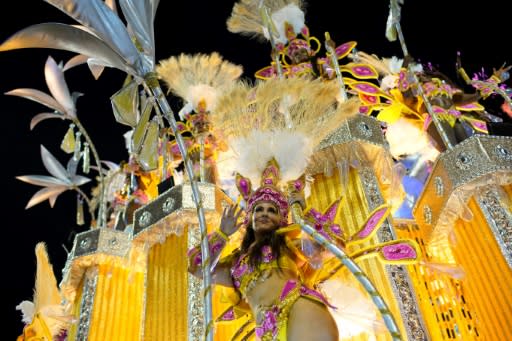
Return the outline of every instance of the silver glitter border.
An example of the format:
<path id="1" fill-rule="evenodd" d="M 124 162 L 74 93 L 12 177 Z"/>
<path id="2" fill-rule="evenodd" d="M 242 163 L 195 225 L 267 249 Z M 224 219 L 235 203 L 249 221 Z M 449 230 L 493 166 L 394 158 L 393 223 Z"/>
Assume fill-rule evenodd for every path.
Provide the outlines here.
<path id="1" fill-rule="evenodd" d="M 491 188 L 483 191 L 476 195 L 477 202 L 490 228 L 509 267 L 512 268 L 512 214 L 508 209 L 501 205 L 497 188 Z"/>
<path id="2" fill-rule="evenodd" d="M 427 331 L 418 306 L 415 293 L 412 286 L 408 273 L 402 266 L 396 266 L 386 265 L 386 273 L 391 284 L 392 290 L 397 301 L 404 327 L 407 334 L 407 340 L 415 340 L 420 341 L 429 340 L 429 335 Z M 372 210 L 385 202 L 381 194 L 377 179 L 372 168 L 365 167 L 358 170 L 365 194 L 370 210 Z M 379 242 L 386 242 L 395 239 L 396 235 L 388 218 L 380 228 L 377 235 Z"/>
<path id="3" fill-rule="evenodd" d="M 82 296 L 80 307 L 79 318 L 77 329 L 76 341 L 87 341 L 88 339 L 95 297 L 96 293 L 97 281 L 97 268 L 91 268 L 86 275 L 84 280 Z"/>
<path id="4" fill-rule="evenodd" d="M 188 274 L 188 340 L 202 340 L 205 334 L 204 311 L 202 281 L 189 273 Z M 187 237 L 188 249 L 193 247 L 199 245 L 201 237 L 198 226 L 189 225 L 187 228 Z"/>

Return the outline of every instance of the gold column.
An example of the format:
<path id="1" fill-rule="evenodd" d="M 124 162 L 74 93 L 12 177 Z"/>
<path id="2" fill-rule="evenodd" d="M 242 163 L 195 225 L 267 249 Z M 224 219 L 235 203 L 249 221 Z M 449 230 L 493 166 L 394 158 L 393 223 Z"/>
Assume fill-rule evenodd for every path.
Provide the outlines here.
<path id="1" fill-rule="evenodd" d="M 379 123 L 373 118 L 361 115 L 349 120 L 323 142 L 317 149 L 308 168 L 308 174 L 315 174 L 308 203 L 317 209 L 323 210 L 335 200 L 343 196 L 339 223 L 347 236 L 353 233 L 362 225 L 372 210 L 384 203 L 383 193 L 388 193 L 390 186 L 377 178 L 391 180 L 392 161 L 383 138 Z M 425 327 L 407 269 L 403 266 L 381 264 L 376 258 L 362 260 L 358 263 L 383 297 L 391 311 L 405 340 L 427 340 L 429 336 Z M 383 224 L 374 238 L 360 247 L 363 247 L 396 239 L 395 230 L 389 218 Z M 388 340 L 392 337 L 386 332 L 375 331 L 370 333 L 378 340 Z M 354 166 L 345 174 L 340 166 L 344 161 Z M 366 340 L 369 334 L 362 334 L 350 340 Z M 351 253 L 357 250 L 347 250 Z M 348 176 L 344 180 L 341 176 Z"/>
<path id="2" fill-rule="evenodd" d="M 79 332 L 80 327 L 84 328 L 85 322 L 82 318 L 81 311 L 86 310 L 82 308 L 82 305 L 86 304 L 87 300 L 83 297 L 85 292 L 88 291 L 84 287 L 87 285 L 83 282 L 81 282 L 78 287 L 76 291 L 76 302 L 81 302 L 81 304 L 73 304 L 71 313 L 74 317 L 78 319 L 78 323 L 73 323 L 70 327 L 67 334 L 67 338 L 70 340 L 78 340 L 77 335 Z M 87 324 L 87 330 L 88 328 L 88 322 Z"/>
<path id="3" fill-rule="evenodd" d="M 174 187 L 161 194 L 153 201 L 135 211 L 133 232 L 134 244 L 148 251 L 147 276 L 145 297 L 144 340 L 201 340 L 204 336 L 205 329 L 202 281 L 188 273 L 187 249 L 200 244 L 200 234 L 195 205 L 193 201 L 190 185 L 185 183 Z M 221 212 L 230 199 L 215 185 L 207 183 L 198 183 L 209 232 L 217 228 Z M 214 340 L 228 340 L 240 326 L 233 322 L 233 324 L 215 326 Z M 214 287 L 213 304 L 214 319 L 230 306 L 222 301 L 222 291 Z"/>
<path id="4" fill-rule="evenodd" d="M 128 233 L 107 229 L 96 229 L 81 233 L 76 236 L 72 252 L 65 268 L 64 277 L 61 288 L 65 298 L 71 305 L 77 319 L 77 326 L 71 330 L 68 340 L 140 340 L 142 334 L 141 325 L 143 310 L 144 272 L 141 266 L 144 262 L 137 250 L 131 249 L 131 241 Z"/>
<path id="5" fill-rule="evenodd" d="M 433 340 L 470 340 L 479 339 L 479 333 L 476 327 L 477 323 L 474 305 L 467 300 L 467 291 L 464 285 L 462 268 L 456 264 L 455 256 L 450 248 L 431 248 L 427 249 L 425 237 L 417 224 L 413 221 L 400 221 L 397 225 L 397 230 L 399 237 L 416 239 L 424 256 L 424 262 L 407 266 L 418 297 L 418 303 L 430 335 Z"/>
<path id="6" fill-rule="evenodd" d="M 464 275 L 455 278 L 448 276 L 446 272 L 429 269 L 424 266 L 417 267 L 419 284 L 428 290 L 424 293 L 430 299 L 431 305 L 430 309 L 435 311 L 437 319 L 428 318 L 429 329 L 436 332 L 439 340 L 461 339 L 466 340 L 507 340 L 512 338 L 512 241 L 511 185 L 512 181 L 512 138 L 497 136 L 473 136 L 445 152 L 438 159 L 413 212 L 420 231 L 418 234 L 429 260 L 435 263 L 446 263 L 461 267 Z"/>
<path id="7" fill-rule="evenodd" d="M 120 266 L 113 264 L 104 263 L 99 265 L 97 269 L 97 281 L 95 302 L 92 311 L 92 315 L 89 332 L 87 340 L 91 341 L 96 340 L 131 340 L 136 341 L 141 339 L 142 332 L 143 300 L 144 276 L 142 272 L 133 270 L 131 266 Z"/>
<path id="8" fill-rule="evenodd" d="M 512 270 L 501 251 L 488 221 L 474 198 L 469 201 L 469 207 L 473 214 L 473 219 L 469 222 L 458 219 L 454 225 L 455 243 L 453 250 L 456 260 L 464 269 L 466 276 L 463 283 L 466 292 L 465 299 L 473 304 L 477 322 L 475 329 L 482 335 L 482 339 L 497 340 L 512 340 Z M 512 225 L 512 215 L 509 215 L 509 232 Z"/>
<path id="9" fill-rule="evenodd" d="M 174 234 L 168 236 L 164 243 L 155 245 L 148 251 L 148 258 L 145 299 L 146 303 L 144 319 L 144 340 L 150 341 L 167 340 L 174 340 L 179 341 L 187 339 L 187 271 L 187 233 L 178 236 Z"/>

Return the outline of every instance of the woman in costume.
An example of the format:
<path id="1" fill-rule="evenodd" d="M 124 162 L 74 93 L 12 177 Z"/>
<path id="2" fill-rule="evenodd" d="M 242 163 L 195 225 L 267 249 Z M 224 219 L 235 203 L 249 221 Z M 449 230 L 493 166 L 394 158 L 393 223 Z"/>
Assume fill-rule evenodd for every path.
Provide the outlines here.
<path id="1" fill-rule="evenodd" d="M 292 243 L 291 235 L 300 233 L 300 226 L 287 227 L 289 206 L 286 198 L 278 188 L 279 168 L 276 162 L 271 162 L 264 173 L 263 186 L 253 193 L 248 190 L 249 178 L 238 177 L 239 190 L 246 202 L 245 237 L 239 250 L 218 262 L 212 271 L 214 283 L 236 289 L 244 301 L 234 302 L 238 312 L 241 305 L 249 306 L 255 324 L 254 332 L 260 340 L 338 340 L 337 327 L 326 306 L 327 302 L 321 294 L 303 285 L 304 258 Z M 242 137 L 256 127 L 260 133 L 269 130 L 264 127 L 281 130 L 285 124 L 287 133 L 275 133 L 279 141 L 286 141 L 295 153 L 283 152 L 296 160 L 304 159 L 303 168 L 307 157 L 298 148 L 312 149 L 303 137 L 292 139 L 291 135 L 301 128 L 308 133 L 319 130 L 315 136 L 320 139 L 331 131 L 340 121 L 357 112 L 357 101 L 351 101 L 338 105 L 336 98 L 338 91 L 336 85 L 310 81 L 290 80 L 286 81 L 275 79 L 257 87 L 258 91 L 243 82 L 231 89 L 227 81 L 237 78 L 239 74 L 235 68 L 228 65 L 220 70 L 234 69 L 228 75 L 221 78 L 225 83 L 221 89 L 230 88 L 230 92 L 218 99 L 220 106 L 212 107 L 215 102 L 209 95 L 212 81 L 204 76 L 222 74 L 217 70 L 205 72 L 204 65 L 217 66 L 221 64 L 218 56 L 207 57 L 201 56 L 175 58 L 160 64 L 159 75 L 168 81 L 170 88 L 191 103 L 196 112 L 200 112 L 198 98 L 204 98 L 209 105 L 205 112 L 213 112 L 212 118 L 218 137 Z M 224 211 L 219 230 L 209 236 L 210 256 L 217 260 L 231 235 L 242 225 L 237 223 L 242 211 L 232 207 Z M 240 143 L 245 146 L 258 146 L 259 153 L 248 152 L 259 162 L 246 162 L 248 168 L 264 168 L 266 162 L 272 158 L 271 153 L 262 158 L 262 150 L 275 151 L 275 146 L 267 145 L 272 138 L 266 135 L 255 143 Z M 190 272 L 201 277 L 200 247 L 190 250 Z M 283 102 L 281 106 L 270 105 L 277 100 Z M 220 319 L 229 320 L 229 312 Z M 200 92 L 202 96 L 190 96 Z M 320 114 L 326 120 L 319 120 Z M 248 105 L 250 110 L 245 112 Z"/>
<path id="2" fill-rule="evenodd" d="M 256 326 L 252 329 L 258 340 L 338 340 L 345 327 L 338 328 L 332 310 L 338 303 L 331 305 L 318 290 L 324 291 L 322 284 L 341 268 L 339 260 L 312 244 L 311 239 L 303 238 L 301 225 L 288 223 L 288 214 L 292 203 L 301 203 L 306 182 L 303 176 L 314 148 L 349 117 L 357 114 L 358 100 L 352 98 L 340 104 L 336 98 L 339 92 L 338 86 L 333 82 L 292 78 L 282 78 L 259 82 L 253 87 L 244 83 L 239 84 L 219 99 L 216 113 L 212 117 L 212 124 L 215 135 L 225 139 L 231 150 L 232 158 L 222 156 L 222 169 L 237 170 L 234 183 L 245 203 L 243 211 L 234 206 L 225 210 L 218 230 L 208 236 L 212 279 L 216 284 L 234 288 L 240 297 L 231 300 L 233 304 L 216 322 L 252 320 Z M 378 225 L 385 219 L 384 211 L 373 212 L 368 219 L 371 228 L 364 224 L 355 237 L 351 234 L 344 238 L 342 230 L 335 222 L 340 200 L 336 200 L 324 213 L 311 209 L 305 210 L 304 217 L 320 233 L 338 246 L 371 238 Z M 189 250 L 189 271 L 198 277 L 202 276 L 200 247 Z M 248 340 L 251 335 L 250 326 L 252 322 L 246 321 L 231 340 Z M 234 238 L 229 239 L 243 224 L 244 236 L 239 245 Z M 373 250 L 365 249 L 364 254 L 380 254 L 383 249 L 397 245 L 380 245 Z M 226 190 L 230 192 L 233 176 L 232 172 L 223 178 Z M 340 300 L 345 304 L 355 299 L 351 296 Z M 260 188 L 253 191 L 252 184 L 260 183 Z M 284 187 L 290 194 L 290 201 L 283 193 Z M 234 252 L 228 253 L 234 247 Z"/>
<path id="3" fill-rule="evenodd" d="M 245 225 L 245 235 L 240 246 L 231 255 L 220 260 L 215 266 L 212 272 L 213 283 L 235 288 L 243 300 L 242 304 L 248 304 L 256 323 L 255 334 L 259 340 L 299 341 L 304 340 L 339 340 L 336 323 L 328 310 L 329 304 L 321 293 L 304 285 L 303 281 L 308 264 L 304 256 L 295 245 L 297 240 L 292 236 L 301 230 L 297 225 L 288 225 L 288 216 L 289 204 L 284 194 L 278 189 L 279 165 L 272 159 L 264 170 L 260 188 L 251 193 L 246 189 L 250 184 L 247 179 L 237 174 L 237 185 L 241 193 L 250 193 L 247 197 L 244 222 L 240 221 L 243 210 L 234 205 L 226 208 L 221 219 L 220 228 L 209 236 L 210 254 L 213 259 L 217 259 L 229 238 L 240 226 Z M 201 277 L 201 262 L 200 247 L 189 250 L 189 271 L 196 276 Z M 232 311 L 225 314 L 222 318 L 228 318 Z"/>

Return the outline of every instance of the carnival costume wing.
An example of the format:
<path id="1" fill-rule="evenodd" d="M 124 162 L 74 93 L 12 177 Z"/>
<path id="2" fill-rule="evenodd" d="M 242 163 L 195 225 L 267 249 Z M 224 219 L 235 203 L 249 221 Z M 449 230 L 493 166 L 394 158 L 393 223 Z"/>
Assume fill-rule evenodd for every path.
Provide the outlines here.
<path id="1" fill-rule="evenodd" d="M 341 338 L 356 336 L 369 330 L 378 331 L 385 331 L 385 325 L 371 298 L 360 287 L 355 281 L 349 280 L 350 276 L 338 258 L 330 256 L 317 244 L 310 242 L 314 247 L 307 250 L 303 250 L 309 263 L 304 269 L 304 280 L 306 285 L 318 289 L 323 293 L 334 308 L 329 308 L 338 325 Z M 341 199 L 337 199 L 323 213 L 312 208 L 305 210 L 304 219 L 320 234 L 333 243 L 345 249 L 348 256 L 357 262 L 365 258 L 377 257 L 379 261 L 389 264 L 405 264 L 417 262 L 419 255 L 419 248 L 413 240 L 393 240 L 388 242 L 372 244 L 368 247 L 360 248 L 353 248 L 371 240 L 390 214 L 390 205 L 382 205 L 374 209 L 368 216 L 365 222 L 350 235 L 344 235 L 344 231 L 338 223 L 338 217 Z"/>
<path id="2" fill-rule="evenodd" d="M 382 262 L 389 264 L 408 264 L 417 262 L 420 254 L 419 247 L 413 240 L 407 239 L 395 239 L 387 242 L 377 243 L 373 243 L 369 247 L 367 242 L 373 238 L 390 213 L 391 209 L 389 205 L 384 204 L 374 209 L 368 216 L 365 222 L 353 233 L 347 236 L 343 235 L 343 230 L 337 223 L 337 204 L 340 202 L 337 200 L 322 214 L 313 209 L 307 210 L 304 216 L 309 223 L 321 234 L 329 240 L 342 247 L 346 250 L 348 256 L 356 261 L 364 260 L 365 258 L 376 257 Z M 333 257 L 327 259 L 311 253 L 306 255 L 310 259 L 322 259 L 321 267 L 317 262 L 314 271 L 310 271 L 310 275 L 308 275 L 307 284 L 312 286 L 325 281 L 336 275 L 343 267 L 337 258 Z"/>
<path id="3" fill-rule="evenodd" d="M 303 261 L 302 271 L 303 281 L 306 286 L 317 289 L 323 293 L 331 306 L 329 308 L 338 326 L 341 338 L 352 337 L 371 330 L 377 332 L 385 331 L 385 325 L 380 314 L 368 294 L 364 292 L 359 284 L 352 279 L 351 275 L 339 260 L 324 249 L 302 231 L 299 225 L 293 224 L 278 230 L 278 233 L 283 233 L 288 247 L 297 257 Z M 390 205 L 382 205 L 374 209 L 368 216 L 366 220 L 353 234 L 345 236 L 338 220 L 342 199 L 337 199 L 322 212 L 309 207 L 305 212 L 304 217 L 315 229 L 320 234 L 333 243 L 347 250 L 347 255 L 357 262 L 370 257 L 375 257 L 381 262 L 388 264 L 409 264 L 417 262 L 420 254 L 418 245 L 414 241 L 407 239 L 399 239 L 376 244 L 351 252 L 352 246 L 364 244 L 374 237 L 380 227 L 386 220 L 390 213 Z"/>

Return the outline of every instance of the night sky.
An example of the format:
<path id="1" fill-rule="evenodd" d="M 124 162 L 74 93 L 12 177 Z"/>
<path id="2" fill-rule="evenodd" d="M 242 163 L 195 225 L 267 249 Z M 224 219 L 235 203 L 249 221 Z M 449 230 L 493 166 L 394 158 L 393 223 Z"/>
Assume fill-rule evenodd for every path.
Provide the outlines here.
<path id="1" fill-rule="evenodd" d="M 14 308 L 21 300 L 31 300 L 35 270 L 35 245 L 40 241 L 46 241 L 55 273 L 59 282 L 66 255 L 65 248 L 71 249 L 74 235 L 88 228 L 75 225 L 76 194 L 69 192 L 62 193 L 52 210 L 47 201 L 27 210 L 23 209 L 38 187 L 15 180 L 16 175 L 47 174 L 40 157 L 40 144 L 44 146 L 63 163 L 67 162 L 68 157 L 59 147 L 70 121 L 48 120 L 41 123 L 31 132 L 28 123 L 34 115 L 47 111 L 43 106 L 23 98 L 0 95 L 1 125 L 1 167 L 3 188 L 2 223 L 4 234 L 1 250 L 4 270 L 1 274 L 2 301 L 0 306 L 7 319 L 2 324 L 7 328 L 2 339 L 13 340 L 22 332 L 21 313 Z M 510 12 L 503 9 L 500 1 L 471 2 L 467 1 L 409 1 L 402 8 L 402 26 L 411 56 L 422 62 L 430 62 L 446 74 L 455 78 L 455 62 L 457 50 L 461 52 L 463 64 L 470 75 L 483 69 L 489 74 L 504 63 L 511 61 L 509 16 Z M 176 1 L 162 1 L 157 12 L 155 26 L 157 61 L 181 53 L 218 52 L 227 60 L 244 67 L 244 76 L 252 80 L 254 72 L 270 62 L 270 45 L 227 31 L 225 23 L 231 12 L 233 1 L 185 1 L 176 5 Z M 386 41 L 384 33 L 388 10 L 388 1 L 355 1 L 351 2 L 317 0 L 309 2 L 306 12 L 306 22 L 312 34 L 323 40 L 324 32 L 329 31 L 336 44 L 354 40 L 358 42 L 357 49 L 383 57 L 402 56 L 399 43 Z M 127 158 L 122 134 L 129 129 L 115 122 L 108 98 L 121 87 L 124 77 L 121 71 L 110 69 L 95 81 L 85 65 L 69 70 L 65 75 L 70 90 L 85 94 L 77 102 L 78 115 L 98 148 L 101 159 L 119 163 Z M 48 93 L 43 72 L 46 59 L 50 55 L 57 61 L 67 61 L 73 54 L 57 50 L 41 49 L 25 49 L 0 53 L 0 94 L 18 88 L 34 88 Z M 48 22 L 76 23 L 56 8 L 42 1 L 9 1 L 10 10 L 0 10 L 0 40 L 4 41 L 13 33 L 32 24 Z M 179 111 L 179 102 L 174 98 L 169 98 L 174 111 Z"/>

